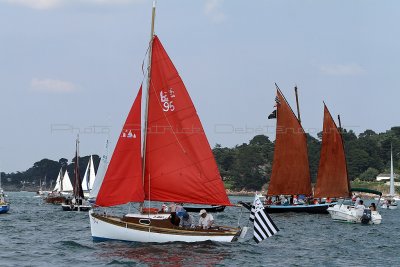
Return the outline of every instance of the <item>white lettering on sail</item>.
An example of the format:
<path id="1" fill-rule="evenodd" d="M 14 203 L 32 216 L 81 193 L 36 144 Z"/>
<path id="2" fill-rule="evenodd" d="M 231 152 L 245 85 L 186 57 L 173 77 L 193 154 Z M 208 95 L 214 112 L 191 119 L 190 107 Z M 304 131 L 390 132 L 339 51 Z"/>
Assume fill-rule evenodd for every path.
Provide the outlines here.
<path id="1" fill-rule="evenodd" d="M 121 137 L 124 138 L 136 138 L 136 134 L 131 132 L 133 131 L 132 130 L 124 129 L 123 129 Z"/>
<path id="2" fill-rule="evenodd" d="M 173 111 L 175 110 L 175 107 L 172 100 L 169 100 L 175 98 L 175 93 L 173 89 L 171 88 L 167 91 L 160 91 L 160 100 L 163 106 L 163 110 L 164 112 Z"/>

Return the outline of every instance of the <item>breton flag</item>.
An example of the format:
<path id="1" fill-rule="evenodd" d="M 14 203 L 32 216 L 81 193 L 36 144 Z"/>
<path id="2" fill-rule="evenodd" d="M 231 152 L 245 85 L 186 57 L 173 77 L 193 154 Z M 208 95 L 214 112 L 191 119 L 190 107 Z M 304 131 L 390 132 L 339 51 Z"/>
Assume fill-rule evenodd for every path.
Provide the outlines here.
<path id="1" fill-rule="evenodd" d="M 272 220 L 271 218 L 266 212 L 258 196 L 256 194 L 252 207 L 250 217 L 250 221 L 254 221 L 254 235 L 253 239 L 254 239 L 256 243 L 258 243 L 269 237 L 270 237 L 278 232 L 279 230 Z"/>

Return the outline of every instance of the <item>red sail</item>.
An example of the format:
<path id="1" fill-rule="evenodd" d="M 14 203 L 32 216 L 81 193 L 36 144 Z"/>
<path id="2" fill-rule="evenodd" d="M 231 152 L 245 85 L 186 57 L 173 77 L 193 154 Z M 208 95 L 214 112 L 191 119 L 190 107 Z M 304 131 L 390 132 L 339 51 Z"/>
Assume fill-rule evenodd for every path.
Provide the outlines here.
<path id="1" fill-rule="evenodd" d="M 225 191 L 223 183 L 212 152 L 196 110 L 182 80 L 156 35 L 153 39 L 151 73 L 151 85 L 149 91 L 148 125 L 145 168 L 145 196 L 149 200 L 175 202 L 208 204 L 231 205 Z"/>
<path id="2" fill-rule="evenodd" d="M 326 105 L 324 105 L 324 117 L 322 141 L 322 146 L 320 154 L 320 159 L 317 179 L 317 183 L 315 189 L 315 197 L 321 198 L 324 197 L 345 197 L 350 195 L 346 161 L 342 138 L 342 137 Z"/>
<path id="3" fill-rule="evenodd" d="M 300 194 L 311 195 L 312 193 L 307 148 L 307 140 L 303 128 L 279 89 L 277 91 L 277 121 L 276 136 L 272 172 L 268 189 L 268 195 L 291 195 Z"/>
<path id="4" fill-rule="evenodd" d="M 96 200 L 96 204 L 100 206 L 112 206 L 124 204 L 130 202 L 142 202 L 144 199 L 142 173 L 141 150 L 141 103 L 142 87 L 140 89 L 127 118 L 110 162 Z"/>

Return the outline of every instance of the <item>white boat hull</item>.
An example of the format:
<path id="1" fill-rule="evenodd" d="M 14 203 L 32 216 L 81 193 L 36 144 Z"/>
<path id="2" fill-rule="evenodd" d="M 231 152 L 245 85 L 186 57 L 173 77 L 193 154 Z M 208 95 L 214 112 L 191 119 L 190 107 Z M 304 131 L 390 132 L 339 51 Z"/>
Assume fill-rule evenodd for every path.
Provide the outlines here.
<path id="1" fill-rule="evenodd" d="M 391 204 L 387 205 L 389 204 L 382 204 L 381 208 L 384 209 L 388 209 L 392 210 L 397 209 L 397 204 L 393 204 L 395 205 Z"/>
<path id="2" fill-rule="evenodd" d="M 328 209 L 328 213 L 329 212 L 333 220 L 352 223 L 361 223 L 361 221 L 362 211 L 358 210 L 351 206 L 347 205 L 342 205 L 338 204 L 334 206 L 329 208 Z M 378 211 L 372 211 L 371 214 L 371 219 L 368 224 L 381 224 L 382 220 L 382 218 Z"/>
<path id="3" fill-rule="evenodd" d="M 93 211 L 89 211 L 91 229 L 91 233 L 94 240 L 115 240 L 139 242 L 155 242 L 159 243 L 172 242 L 198 242 L 210 240 L 220 242 L 231 242 L 236 240 L 238 235 L 240 235 L 240 231 L 233 233 L 230 235 L 209 235 L 205 234 L 201 235 L 197 234 L 189 235 L 191 234 L 183 234 L 159 233 L 152 231 L 152 227 L 148 227 L 139 230 L 128 227 L 128 223 L 125 223 L 125 227 L 122 225 L 117 225 L 104 221 L 93 216 Z M 188 232 L 183 230 L 182 230 L 184 232 Z"/>

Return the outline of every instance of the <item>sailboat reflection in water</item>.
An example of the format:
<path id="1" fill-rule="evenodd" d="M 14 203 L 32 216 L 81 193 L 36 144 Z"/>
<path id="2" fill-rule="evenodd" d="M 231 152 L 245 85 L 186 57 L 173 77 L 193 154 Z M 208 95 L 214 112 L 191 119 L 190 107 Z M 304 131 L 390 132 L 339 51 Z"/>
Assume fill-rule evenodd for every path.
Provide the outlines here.
<path id="1" fill-rule="evenodd" d="M 149 54 L 147 89 L 144 93 L 145 103 L 143 146 L 141 140 L 142 136 L 141 131 L 142 88 L 140 88 L 120 135 L 100 189 L 96 199 L 96 205 L 102 207 L 116 206 L 132 202 L 142 203 L 147 200 L 146 209 L 141 204 L 140 213 L 127 214 L 122 217 L 110 216 L 101 212 L 90 211 L 91 232 L 94 239 L 110 239 L 145 242 L 167 242 L 176 241 L 193 242 L 209 240 L 224 242 L 235 241 L 240 234 L 241 229 L 227 226 L 215 226 L 209 229 L 183 229 L 176 225 L 174 213 L 159 213 L 151 205 L 151 201 L 232 206 L 226 194 L 216 162 L 193 103 L 177 71 L 157 36 L 153 34 L 155 9 L 153 4 L 153 20 Z"/>

